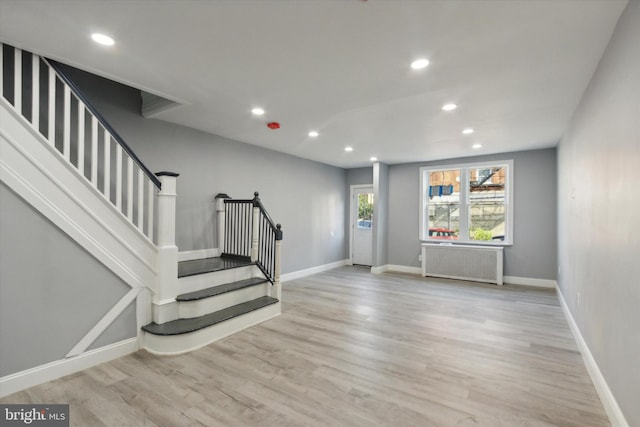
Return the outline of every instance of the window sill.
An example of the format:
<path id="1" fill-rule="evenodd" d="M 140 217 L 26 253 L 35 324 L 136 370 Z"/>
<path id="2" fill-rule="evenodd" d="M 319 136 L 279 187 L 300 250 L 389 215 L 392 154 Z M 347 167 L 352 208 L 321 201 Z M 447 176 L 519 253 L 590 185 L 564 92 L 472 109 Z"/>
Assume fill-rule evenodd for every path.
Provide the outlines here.
<path id="1" fill-rule="evenodd" d="M 513 246 L 513 242 L 507 241 L 496 241 L 498 242 L 490 241 L 465 241 L 457 240 L 435 239 L 420 239 L 420 243 L 439 244 L 451 245 L 470 246 L 487 246 L 508 247 Z"/>

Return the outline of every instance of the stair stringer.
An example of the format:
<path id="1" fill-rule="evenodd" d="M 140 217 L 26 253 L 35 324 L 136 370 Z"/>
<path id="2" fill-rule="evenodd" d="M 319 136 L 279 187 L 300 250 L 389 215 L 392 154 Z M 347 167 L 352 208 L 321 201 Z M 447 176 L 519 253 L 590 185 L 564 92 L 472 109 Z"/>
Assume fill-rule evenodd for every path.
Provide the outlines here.
<path id="1" fill-rule="evenodd" d="M 125 300 L 132 301 L 137 298 L 137 322 L 139 327 L 151 321 L 149 293 L 156 282 L 157 247 L 120 212 L 115 209 L 111 202 L 69 163 L 55 147 L 51 146 L 43 136 L 33 128 L 29 122 L 17 113 L 5 99 L 0 99 L 0 153 L 0 180 L 68 235 L 132 288 L 72 350 L 68 357 L 78 355 L 88 348 L 92 342 L 128 305 Z"/>

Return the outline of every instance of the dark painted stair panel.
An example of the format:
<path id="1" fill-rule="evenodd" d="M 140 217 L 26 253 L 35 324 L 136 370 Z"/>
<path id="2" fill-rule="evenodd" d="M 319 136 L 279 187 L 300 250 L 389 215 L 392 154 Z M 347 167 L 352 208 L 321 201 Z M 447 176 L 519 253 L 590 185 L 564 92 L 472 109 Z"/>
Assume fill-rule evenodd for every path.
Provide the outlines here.
<path id="1" fill-rule="evenodd" d="M 243 280 L 224 284 L 196 291 L 183 294 L 176 297 L 176 301 L 194 301 L 226 293 L 245 288 L 268 282 L 265 278 L 251 278 Z"/>
<path id="2" fill-rule="evenodd" d="M 209 258 L 178 262 L 178 277 L 184 277 L 230 269 L 254 265 L 254 263 L 250 261 L 225 258 L 215 257 L 217 258 Z"/>
<path id="3" fill-rule="evenodd" d="M 166 336 L 184 334 L 202 329 L 262 308 L 277 303 L 278 299 L 267 296 L 264 296 L 259 298 L 252 300 L 202 316 L 196 318 L 180 319 L 160 324 L 152 323 L 142 327 L 143 330 L 152 334 Z"/>

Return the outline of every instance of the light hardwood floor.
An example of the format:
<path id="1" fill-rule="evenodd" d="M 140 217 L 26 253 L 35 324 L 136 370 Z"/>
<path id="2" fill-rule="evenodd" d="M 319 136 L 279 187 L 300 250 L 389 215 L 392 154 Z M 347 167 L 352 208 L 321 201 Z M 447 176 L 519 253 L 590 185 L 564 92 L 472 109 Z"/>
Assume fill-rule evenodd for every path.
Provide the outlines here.
<path id="1" fill-rule="evenodd" d="M 1 399 L 2 403 L 70 403 L 71 425 L 86 426 L 506 426 L 609 426 L 608 421 L 574 341 L 554 291 L 507 285 L 502 287 L 397 274 L 373 275 L 361 268 L 346 267 L 289 282 L 283 286 L 283 315 L 194 352 L 180 356 L 157 357 L 143 351 Z"/>

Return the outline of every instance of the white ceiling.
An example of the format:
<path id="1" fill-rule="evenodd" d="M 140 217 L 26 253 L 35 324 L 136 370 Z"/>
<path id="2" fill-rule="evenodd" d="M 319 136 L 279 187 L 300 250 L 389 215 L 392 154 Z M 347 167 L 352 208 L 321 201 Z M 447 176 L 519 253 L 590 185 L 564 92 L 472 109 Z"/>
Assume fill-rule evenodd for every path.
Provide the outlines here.
<path id="1" fill-rule="evenodd" d="M 600 59 L 627 0 L 433 0 L 427 1 L 295 0 L 0 0 L 0 40 L 184 104 L 161 114 L 157 118 L 259 146 L 342 167 L 368 166 L 371 155 L 389 164 L 539 148 L 555 146 L 562 135 Z M 95 31 L 114 36 L 117 45 L 107 48 L 96 45 L 88 36 Z M 418 57 L 426 57 L 432 63 L 422 71 L 411 70 L 410 63 Z M 265 117 L 255 117 L 250 111 L 256 105 L 266 109 Z M 440 109 L 448 101 L 460 106 L 448 114 Z M 281 129 L 272 131 L 265 126 L 268 121 L 280 121 Z M 477 130 L 470 136 L 460 134 L 466 126 Z M 306 135 L 311 129 L 321 132 L 315 140 Z M 472 150 L 472 143 L 483 143 L 482 149 Z M 354 146 L 353 153 L 343 151 L 346 145 Z"/>

